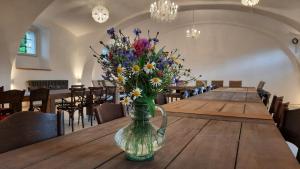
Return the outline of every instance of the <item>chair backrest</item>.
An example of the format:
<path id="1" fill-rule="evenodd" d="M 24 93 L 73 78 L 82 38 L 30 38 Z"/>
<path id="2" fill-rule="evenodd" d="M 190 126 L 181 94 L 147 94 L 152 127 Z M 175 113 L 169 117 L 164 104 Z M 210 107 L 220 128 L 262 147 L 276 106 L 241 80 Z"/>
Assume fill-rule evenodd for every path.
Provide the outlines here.
<path id="1" fill-rule="evenodd" d="M 275 105 L 275 103 L 277 99 L 277 95 L 273 95 L 273 97 L 270 105 L 269 112 L 271 115 L 274 111 Z"/>
<path id="2" fill-rule="evenodd" d="M 100 120 L 100 123 L 103 123 L 114 120 L 115 119 L 120 118 L 125 116 L 122 105 L 121 104 L 107 103 L 103 103 L 99 108 L 98 112 Z"/>
<path id="3" fill-rule="evenodd" d="M 283 136 L 285 139 L 286 140 L 294 144 L 298 147 L 298 149 L 300 148 L 300 109 L 296 109 L 292 110 L 288 110 L 284 112 L 283 121 L 281 128 L 281 132 Z M 300 151 L 298 150 L 297 158 L 298 162 L 300 162 Z"/>
<path id="4" fill-rule="evenodd" d="M 64 131 L 63 126 L 64 128 L 63 122 L 64 122 L 63 118 L 63 114 L 57 113 L 59 114 L 52 113 L 30 112 L 19 112 L 12 115 L 0 122 L 0 134 L 2 139 L 0 139 L 0 153 L 2 153 L 18 148 L 48 139 L 62 135 L 63 135 Z"/>
<path id="5" fill-rule="evenodd" d="M 263 89 L 264 85 L 265 85 L 265 81 L 260 81 L 257 87 L 257 89 L 258 91 Z"/>
<path id="6" fill-rule="evenodd" d="M 103 80 L 92 80 L 93 87 L 103 87 Z"/>
<path id="7" fill-rule="evenodd" d="M 111 82 L 112 81 L 106 80 L 102 80 L 102 83 L 104 87 L 115 87 L 116 85 Z"/>
<path id="8" fill-rule="evenodd" d="M 207 80 L 196 80 L 196 86 L 199 87 L 207 87 Z"/>
<path id="9" fill-rule="evenodd" d="M 212 79 L 211 84 L 214 88 L 218 88 L 223 87 L 223 82 L 224 84 L 223 80 L 213 80 Z"/>
<path id="10" fill-rule="evenodd" d="M 167 100 L 166 96 L 165 95 L 165 94 L 160 93 L 158 94 L 157 95 L 157 96 L 155 100 L 155 103 L 159 105 L 163 105 L 168 103 Z"/>
<path id="11" fill-rule="evenodd" d="M 265 105 L 266 106 L 267 106 L 269 105 L 269 101 L 271 96 L 271 93 L 265 90 L 262 90 L 261 96 L 263 97 L 261 97 L 263 102 Z"/>
<path id="12" fill-rule="evenodd" d="M 281 130 L 282 127 L 284 123 L 284 120 L 286 111 L 288 111 L 289 102 L 285 103 L 282 103 L 279 108 L 278 111 L 279 123 L 278 121 L 277 127 Z"/>
<path id="13" fill-rule="evenodd" d="M 230 80 L 229 83 L 229 87 L 234 88 L 238 88 L 242 87 L 242 81 L 234 81 Z"/>
<path id="14" fill-rule="evenodd" d="M 71 88 L 69 89 L 71 92 L 71 105 L 74 106 L 78 104 L 83 105 L 84 99 L 85 97 L 85 93 L 86 89 L 84 88 Z"/>
<path id="15" fill-rule="evenodd" d="M 10 109 L 14 111 L 12 113 L 18 112 L 22 111 L 22 103 L 24 96 L 25 90 L 7 90 L 9 91 L 0 92 L 0 104 L 9 104 Z"/>
<path id="16" fill-rule="evenodd" d="M 104 88 L 102 87 L 89 87 L 89 91 L 90 91 L 89 95 L 87 97 L 87 101 L 88 99 L 91 104 L 96 103 L 102 103 L 99 101 L 101 101 L 104 95 Z"/>
<path id="17" fill-rule="evenodd" d="M 273 118 L 276 124 L 277 122 L 277 125 L 280 121 L 279 113 L 279 109 L 282 105 L 283 101 L 283 97 L 277 97 L 276 101 L 275 102 L 274 107 Z"/>
<path id="18" fill-rule="evenodd" d="M 40 88 L 40 89 L 31 90 L 30 93 L 30 102 L 29 111 L 34 111 L 34 102 L 38 101 L 42 101 L 42 103 L 40 111 L 42 112 L 46 112 L 47 110 L 48 103 L 49 97 L 49 89 L 44 88 Z"/>
<path id="19" fill-rule="evenodd" d="M 105 89 L 105 98 L 106 96 L 105 100 L 108 101 L 114 102 L 115 100 L 115 96 L 117 91 L 117 87 L 115 86 L 106 86 Z"/>
<path id="20" fill-rule="evenodd" d="M 71 88 L 84 88 L 84 85 L 71 85 Z"/>

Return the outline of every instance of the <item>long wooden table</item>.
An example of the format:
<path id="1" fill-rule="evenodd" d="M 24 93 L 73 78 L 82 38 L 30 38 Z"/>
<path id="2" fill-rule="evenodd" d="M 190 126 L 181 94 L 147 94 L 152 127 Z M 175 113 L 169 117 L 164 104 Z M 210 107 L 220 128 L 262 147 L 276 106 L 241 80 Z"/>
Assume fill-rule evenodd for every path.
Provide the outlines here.
<path id="1" fill-rule="evenodd" d="M 164 168 L 177 169 L 263 169 L 299 169 L 299 164 L 292 154 L 280 133 L 273 123 L 261 123 L 255 120 L 250 121 L 223 119 L 206 118 L 178 116 L 173 116 L 169 112 L 165 146 L 156 153 L 154 161 L 142 162 L 135 162 L 127 161 L 124 157 L 124 153 L 114 143 L 113 138 L 116 131 L 130 122 L 129 118 L 122 118 L 100 125 L 86 129 L 67 135 L 35 144 L 2 154 L 0 154 L 0 169 L 19 169 L 23 168 L 30 169 L 92 169 L 96 168 L 117 169 L 160 169 Z M 160 124 L 161 117 L 157 116 L 152 120 L 155 125 Z"/>
<path id="2" fill-rule="evenodd" d="M 173 115 L 179 116 L 199 118 L 205 118 L 218 120 L 247 121 L 251 121 L 269 123 L 273 123 L 273 121 L 265 106 L 262 102 L 257 93 L 253 88 L 220 88 L 220 89 L 212 91 L 196 96 L 186 99 L 175 102 L 170 103 L 163 106 L 166 111 Z"/>

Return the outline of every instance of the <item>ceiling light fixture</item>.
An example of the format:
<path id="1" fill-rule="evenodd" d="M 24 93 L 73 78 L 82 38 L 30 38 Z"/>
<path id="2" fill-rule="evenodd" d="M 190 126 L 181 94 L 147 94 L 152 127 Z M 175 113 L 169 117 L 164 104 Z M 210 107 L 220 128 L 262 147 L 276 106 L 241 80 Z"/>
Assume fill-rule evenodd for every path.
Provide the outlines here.
<path id="1" fill-rule="evenodd" d="M 156 19 L 154 20 L 165 21 L 172 21 L 176 18 L 178 9 L 178 5 L 173 2 L 172 2 L 169 0 L 159 0 L 157 1 L 156 1 L 150 5 L 150 10 L 151 18 Z"/>
<path id="2" fill-rule="evenodd" d="M 92 10 L 92 16 L 95 21 L 99 23 L 103 23 L 107 21 L 109 17 L 109 12 L 107 8 L 101 5 L 99 5 L 95 6 Z"/>
<path id="3" fill-rule="evenodd" d="M 193 12 L 193 23 L 192 28 L 187 30 L 186 33 L 186 37 L 189 38 L 197 39 L 200 35 L 201 32 L 195 28 L 194 19 L 194 9 Z"/>
<path id="4" fill-rule="evenodd" d="M 241 2 L 244 6 L 248 6 L 253 7 L 258 4 L 260 0 L 241 0 Z"/>

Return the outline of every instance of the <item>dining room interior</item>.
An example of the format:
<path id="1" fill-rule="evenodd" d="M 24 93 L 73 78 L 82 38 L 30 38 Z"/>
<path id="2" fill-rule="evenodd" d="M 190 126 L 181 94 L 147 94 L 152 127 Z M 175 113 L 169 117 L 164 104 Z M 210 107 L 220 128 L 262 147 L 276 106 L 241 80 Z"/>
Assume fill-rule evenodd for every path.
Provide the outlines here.
<path id="1" fill-rule="evenodd" d="M 0 5 L 0 169 L 19 169 L 23 168 L 50 169 L 134 168 L 219 169 L 300 169 L 300 94 L 300 0 L 87 0 L 2 0 Z"/>

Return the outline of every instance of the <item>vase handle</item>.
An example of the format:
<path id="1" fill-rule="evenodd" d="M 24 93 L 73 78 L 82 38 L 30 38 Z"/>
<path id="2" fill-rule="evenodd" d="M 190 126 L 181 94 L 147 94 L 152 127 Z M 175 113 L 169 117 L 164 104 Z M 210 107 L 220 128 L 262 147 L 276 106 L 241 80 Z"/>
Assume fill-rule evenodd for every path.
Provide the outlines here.
<path id="1" fill-rule="evenodd" d="M 166 135 L 165 134 L 165 132 L 167 125 L 167 114 L 164 109 L 160 106 L 156 105 L 156 109 L 157 109 L 161 112 L 162 118 L 162 122 L 160 127 L 157 131 L 157 133 L 161 135 L 162 136 Z"/>

